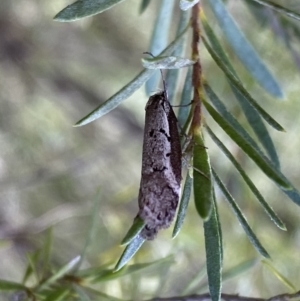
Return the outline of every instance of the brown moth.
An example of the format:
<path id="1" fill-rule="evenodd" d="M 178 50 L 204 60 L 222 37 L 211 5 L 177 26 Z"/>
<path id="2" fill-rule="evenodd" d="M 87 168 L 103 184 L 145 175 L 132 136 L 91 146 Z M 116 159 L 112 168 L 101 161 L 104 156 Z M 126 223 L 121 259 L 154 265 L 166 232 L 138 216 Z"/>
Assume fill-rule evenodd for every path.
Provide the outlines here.
<path id="1" fill-rule="evenodd" d="M 179 201 L 182 163 L 182 157 L 181 148 L 177 124 L 177 119 L 171 106 L 168 100 L 167 91 L 164 82 L 164 91 L 156 94 L 150 97 L 146 105 L 145 111 L 146 111 L 143 147 L 141 179 L 138 199 L 139 207 L 138 216 L 144 221 L 145 225 L 140 234 L 143 238 L 149 240 L 154 239 L 158 231 L 164 228 L 168 228 L 174 218 L 177 206 Z"/>

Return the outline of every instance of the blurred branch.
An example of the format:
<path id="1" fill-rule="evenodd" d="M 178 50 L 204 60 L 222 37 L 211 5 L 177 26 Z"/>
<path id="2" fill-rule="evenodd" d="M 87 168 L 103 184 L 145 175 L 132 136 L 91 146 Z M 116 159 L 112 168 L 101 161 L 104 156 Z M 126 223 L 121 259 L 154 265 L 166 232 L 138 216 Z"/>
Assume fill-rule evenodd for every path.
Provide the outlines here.
<path id="1" fill-rule="evenodd" d="M 300 298 L 300 291 L 297 292 L 293 294 L 283 294 L 275 296 L 272 297 L 268 299 L 260 298 L 255 298 L 247 297 L 236 295 L 225 294 L 221 294 L 221 299 L 225 301 L 287 301 L 296 298 Z M 205 294 L 199 295 L 194 294 L 192 295 L 173 297 L 167 298 L 155 298 L 147 300 L 148 301 L 208 301 L 212 300 L 209 293 Z"/>

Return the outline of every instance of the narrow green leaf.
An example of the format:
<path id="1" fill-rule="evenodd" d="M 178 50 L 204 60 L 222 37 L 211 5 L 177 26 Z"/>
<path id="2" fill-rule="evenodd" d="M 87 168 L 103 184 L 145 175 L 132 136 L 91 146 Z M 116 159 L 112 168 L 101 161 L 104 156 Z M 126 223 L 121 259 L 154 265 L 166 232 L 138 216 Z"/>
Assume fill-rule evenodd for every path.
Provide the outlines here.
<path id="1" fill-rule="evenodd" d="M 151 1 L 152 0 L 142 0 L 141 3 L 139 11 L 141 15 L 145 10 L 146 10 L 149 5 Z"/>
<path id="2" fill-rule="evenodd" d="M 213 199 L 212 207 L 212 211 L 210 217 L 204 224 L 205 245 L 206 251 L 206 259 L 208 280 L 209 286 L 210 294 L 212 301 L 218 301 L 220 300 L 222 281 L 222 259 L 223 255 L 222 248 L 222 244 L 219 221 L 218 216 L 217 218 L 216 203 Z"/>
<path id="3" fill-rule="evenodd" d="M 85 125 L 105 115 L 114 109 L 118 106 L 125 100 L 129 97 L 145 83 L 154 72 L 155 70 L 147 69 L 142 71 L 130 82 L 115 94 L 103 103 L 101 104 L 95 109 L 90 113 L 84 117 L 75 124 L 75 127 Z"/>
<path id="4" fill-rule="evenodd" d="M 203 266 L 201 265 L 196 275 L 192 278 L 190 282 L 186 285 L 181 293 L 182 297 L 184 295 L 189 295 L 199 291 L 206 290 L 207 290 L 208 283 L 207 278 L 207 274 L 206 263 L 205 266 Z M 200 289 L 198 284 L 202 283 L 202 285 L 200 285 Z"/>
<path id="5" fill-rule="evenodd" d="M 51 254 L 52 243 L 53 233 L 53 229 L 51 226 L 48 230 L 47 228 L 46 236 L 43 248 L 43 266 L 42 277 L 43 279 L 49 269 L 49 265 Z"/>
<path id="6" fill-rule="evenodd" d="M 166 47 L 170 31 L 170 26 L 172 18 L 172 13 L 175 2 L 167 0 L 161 0 L 159 9 L 156 15 L 156 20 L 154 24 L 154 28 L 152 34 L 149 50 L 155 57 Z M 145 87 L 146 95 L 150 95 L 153 91 L 157 90 L 157 88 L 160 78 L 160 74 L 157 72 L 147 81 Z"/>
<path id="7" fill-rule="evenodd" d="M 204 84 L 205 91 L 211 102 L 212 102 L 214 106 L 222 116 L 231 126 L 231 127 L 235 128 L 238 133 L 250 144 L 251 144 L 262 157 L 264 154 L 255 141 L 248 133 L 240 124 L 235 118 L 227 109 L 223 103 L 221 101 L 217 95 L 212 89 L 205 81 Z"/>
<path id="8" fill-rule="evenodd" d="M 207 101 L 203 99 L 203 103 L 208 112 L 219 125 L 237 144 L 257 165 L 266 175 L 276 183 L 282 187 L 286 189 L 290 189 L 291 188 L 289 184 L 280 172 L 278 172 L 268 159 L 260 154 L 248 141 L 244 139 L 236 129 L 223 118 Z"/>
<path id="9" fill-rule="evenodd" d="M 300 194 L 298 190 L 293 186 L 291 182 L 290 183 L 286 177 L 285 179 L 289 185 L 290 185 L 291 189 L 285 189 L 281 187 L 279 187 L 293 202 L 299 206 L 300 206 Z"/>
<path id="10" fill-rule="evenodd" d="M 188 10 L 190 9 L 201 0 L 180 0 L 180 4 L 179 2 L 180 9 L 186 11 L 184 10 Z"/>
<path id="11" fill-rule="evenodd" d="M 104 270 L 98 275 L 94 278 L 92 282 L 95 283 L 106 281 L 110 281 L 115 279 L 129 275 L 133 273 L 138 272 L 151 267 L 155 265 L 161 265 L 167 262 L 170 263 L 174 262 L 173 257 L 174 256 L 168 256 L 168 257 L 154 261 L 149 263 L 135 264 L 130 265 L 125 268 L 120 270 L 116 272 L 114 269 L 110 269 Z"/>
<path id="12" fill-rule="evenodd" d="M 8 281 L 0 279 L 0 291 L 4 291 L 19 290 L 26 290 L 27 288 L 23 285 L 22 284 L 10 281 Z"/>
<path id="13" fill-rule="evenodd" d="M 25 271 L 24 276 L 23 274 L 22 284 L 25 285 L 30 276 L 33 274 L 33 270 L 30 262 L 29 261 Z"/>
<path id="14" fill-rule="evenodd" d="M 165 80 L 167 88 L 168 94 L 168 99 L 171 104 L 173 104 L 175 95 L 176 95 L 178 78 L 180 70 L 178 69 L 168 69 L 167 74 Z"/>
<path id="15" fill-rule="evenodd" d="M 121 245 L 128 245 L 131 241 L 137 237 L 143 228 L 144 228 L 145 224 L 143 220 L 139 217 L 137 216 L 134 220 L 133 224 L 131 227 L 128 231 L 121 243 Z"/>
<path id="16" fill-rule="evenodd" d="M 99 105 L 99 106 L 86 116 L 77 122 L 74 126 L 80 126 L 85 125 L 99 118 L 108 113 L 122 103 L 126 99 L 130 96 L 146 82 L 153 73 L 155 71 L 147 69 L 139 73 L 133 80 L 111 97 L 103 103 Z M 158 56 L 169 55 L 177 47 L 189 27 L 188 25 L 179 36 L 163 51 Z"/>
<path id="17" fill-rule="evenodd" d="M 264 123 L 263 123 L 259 114 L 248 102 L 242 94 L 230 83 L 230 86 L 244 113 L 247 119 L 249 124 L 253 129 L 256 135 L 263 146 L 266 150 L 270 158 L 276 167 L 279 168 L 280 166 L 278 156 L 272 140 Z M 218 39 L 211 28 L 207 21 L 205 16 L 202 10 L 200 15 L 205 32 L 214 50 L 223 61 L 223 62 L 235 76 L 239 79 L 237 74 L 231 64 L 226 53 L 222 47 Z"/>
<path id="18" fill-rule="evenodd" d="M 256 2 L 260 4 L 270 8 L 276 11 L 284 14 L 290 17 L 300 21 L 300 14 L 299 14 L 294 11 L 288 9 L 278 4 L 271 2 L 273 1 L 261 0 L 250 0 Z"/>
<path id="19" fill-rule="evenodd" d="M 258 112 L 264 120 L 275 129 L 279 131 L 284 131 L 284 128 L 265 111 L 253 98 L 250 94 L 244 87 L 243 85 L 223 62 L 222 60 L 211 47 L 204 37 L 202 37 L 203 43 L 204 43 L 206 48 L 216 63 L 224 73 L 229 80 L 232 85 L 237 89 Z"/>
<path id="20" fill-rule="evenodd" d="M 244 262 L 240 263 L 233 267 L 223 273 L 223 282 L 230 279 L 240 275 L 245 272 L 249 270 L 253 267 L 254 267 L 257 262 L 257 259 L 249 259 L 251 260 L 242 261 Z"/>
<path id="21" fill-rule="evenodd" d="M 266 260 L 262 260 L 262 262 L 273 274 L 276 278 L 290 290 L 293 292 L 296 292 L 297 290 L 295 286 L 281 273 L 268 261 Z"/>
<path id="22" fill-rule="evenodd" d="M 273 26 L 274 25 L 273 23 L 271 27 L 270 25 L 270 20 L 271 15 L 275 16 L 275 14 L 268 9 L 261 7 L 261 5 L 252 1 L 246 1 L 244 2 L 251 14 L 259 24 L 260 28 L 268 28 L 272 30 L 274 29 Z M 278 34 L 281 35 L 281 33 Z M 277 15 L 276 18 L 277 20 Z"/>
<path id="23" fill-rule="evenodd" d="M 225 7 L 221 0 L 211 0 L 207 3 L 209 3 L 215 15 L 218 22 L 228 41 L 234 50 L 236 54 L 240 60 L 250 73 L 256 80 L 267 92 L 276 97 L 281 98 L 284 96 L 279 85 L 275 79 L 252 46 L 248 41 L 228 12 Z"/>
<path id="24" fill-rule="evenodd" d="M 194 139 L 193 162 L 193 178 L 194 196 L 195 204 L 198 214 L 205 220 L 209 219 L 212 208 L 212 191 L 211 170 L 208 153 L 206 148 L 205 148 L 202 134 L 200 130 L 194 132 Z"/>
<path id="25" fill-rule="evenodd" d="M 287 49 L 290 53 L 297 67 L 300 68 L 300 55 L 295 51 L 294 46 L 294 42 L 292 44 L 293 36 L 299 38 L 300 36 L 300 30 L 298 24 L 292 19 L 284 18 L 277 14 L 274 14 L 270 9 L 266 8 L 262 8 L 260 4 L 250 1 L 246 1 L 245 3 L 252 15 L 256 20 L 261 27 L 267 28 L 272 30 L 275 38 L 278 38 L 282 40 Z"/>
<path id="26" fill-rule="evenodd" d="M 85 269 L 80 269 L 80 270 L 76 272 L 76 276 L 83 279 L 88 279 L 87 281 L 89 281 L 89 279 L 93 279 L 96 276 L 94 275 L 99 275 L 105 271 L 114 263 L 111 262 L 109 262 L 100 266 L 87 268 Z"/>
<path id="27" fill-rule="evenodd" d="M 269 157 L 275 166 L 280 170 L 280 164 L 278 156 L 273 142 L 266 127 L 257 111 L 253 108 L 244 96 L 232 85 L 230 85 L 232 90 L 242 109 L 247 119 L 249 124 L 252 128 L 257 137 L 268 154 Z"/>
<path id="28" fill-rule="evenodd" d="M 127 245 L 119 260 L 114 269 L 115 273 L 116 272 L 126 265 L 127 263 L 141 247 L 145 240 L 141 236 L 137 236 L 129 245 Z"/>
<path id="29" fill-rule="evenodd" d="M 39 282 L 41 277 L 40 276 L 37 270 L 39 264 L 38 262 L 40 258 L 41 254 L 41 250 L 37 250 L 31 254 L 30 253 L 26 255 L 28 263 L 28 265 L 25 271 L 22 282 L 24 285 L 31 275 L 35 275 L 34 276 L 37 282 Z"/>
<path id="30" fill-rule="evenodd" d="M 224 255 L 223 246 L 223 238 L 221 226 L 218 210 L 216 199 L 214 187 L 213 190 L 213 202 L 215 213 L 215 218 L 218 228 L 218 233 L 220 240 L 220 247 L 219 247 L 221 254 L 221 265 L 223 265 L 223 259 Z"/>
<path id="31" fill-rule="evenodd" d="M 38 289 L 38 291 L 40 291 L 48 287 L 59 279 L 63 277 L 72 270 L 74 269 L 80 260 L 80 256 L 77 256 L 72 260 L 61 268 L 43 283 L 41 285 Z"/>
<path id="32" fill-rule="evenodd" d="M 189 68 L 189 69 L 186 76 L 184 85 L 181 97 L 181 100 L 177 118 L 179 124 L 181 128 L 183 128 L 186 121 L 190 112 L 191 108 L 191 107 L 187 105 L 191 103 L 192 93 L 192 68 Z"/>
<path id="33" fill-rule="evenodd" d="M 70 292 L 68 288 L 59 288 L 49 294 L 48 295 L 45 299 L 45 301 L 57 301 L 66 300 L 65 298 Z"/>
<path id="34" fill-rule="evenodd" d="M 172 56 L 166 56 L 162 57 L 148 58 L 143 58 L 142 60 L 142 64 L 144 68 L 153 69 L 177 69 L 190 66 L 194 64 L 196 62 L 191 60 L 184 58 Z"/>
<path id="35" fill-rule="evenodd" d="M 242 272 L 247 270 L 251 268 L 254 264 L 254 260 L 250 260 L 243 263 L 242 263 L 239 265 L 238 265 L 227 271 L 223 272 L 222 277 L 223 284 L 226 280 L 227 280 L 234 277 L 235 276 L 241 274 Z M 209 282 L 204 280 L 200 286 L 198 283 L 197 292 L 201 292 L 205 289 L 207 288 L 208 283 Z"/>
<path id="36" fill-rule="evenodd" d="M 169 101 L 172 105 L 174 97 L 176 93 L 177 82 L 179 73 L 179 69 L 169 69 L 166 76 L 166 81 L 167 85 Z M 184 29 L 187 25 L 190 19 L 190 14 L 189 12 L 181 11 L 180 14 L 180 18 L 176 33 L 176 36 L 180 34 Z M 183 38 L 172 54 L 173 56 L 177 56 L 179 57 L 183 55 L 183 50 L 186 38 Z"/>
<path id="37" fill-rule="evenodd" d="M 232 115 L 231 113 L 227 111 L 226 107 L 224 105 L 213 91 L 209 85 L 204 81 L 204 86 L 205 90 L 211 101 L 226 121 L 233 128 L 246 140 L 248 144 L 252 145 L 252 146 L 260 156 L 264 157 L 263 153 L 257 144 L 245 130 L 237 121 Z M 277 173 L 282 177 L 289 186 L 287 189 L 278 185 L 279 188 L 296 204 L 300 207 L 300 193 L 286 177 L 282 174 L 280 170 L 277 169 Z"/>
<path id="38" fill-rule="evenodd" d="M 216 182 L 216 183 L 222 192 L 226 200 L 227 200 L 239 221 L 245 232 L 250 242 L 261 255 L 267 258 L 271 258 L 270 257 L 268 253 L 261 244 L 260 242 L 252 230 L 247 221 L 236 202 L 235 201 L 218 176 L 214 170 L 212 168 L 212 173 Z"/>
<path id="39" fill-rule="evenodd" d="M 179 207 L 175 224 L 172 235 L 172 238 L 175 238 L 179 232 L 183 224 L 187 209 L 190 198 L 192 187 L 193 180 L 190 176 L 189 173 L 187 173 L 183 191 L 182 194 Z"/>
<path id="40" fill-rule="evenodd" d="M 238 77 L 237 74 L 234 69 L 229 60 L 227 55 L 217 37 L 213 31 L 211 27 L 207 21 L 206 17 L 203 10 L 201 10 L 200 15 L 201 20 L 205 33 L 209 40 L 210 44 L 211 44 L 213 49 L 217 54 L 230 71 L 237 77 Z"/>
<path id="41" fill-rule="evenodd" d="M 69 5 L 59 12 L 54 18 L 55 21 L 64 22 L 66 22 L 75 21 L 83 18 L 92 16 L 100 13 L 111 8 L 117 4 L 123 1 L 124 0 L 79 0 L 73 3 L 74 4 Z"/>
<path id="42" fill-rule="evenodd" d="M 82 287 L 79 286 L 75 284 L 73 286 L 74 290 L 78 295 L 78 300 L 81 301 L 91 301 L 90 297 L 89 296 Z"/>
<path id="43" fill-rule="evenodd" d="M 89 247 L 92 243 L 94 240 L 96 236 L 97 225 L 101 196 L 99 191 L 94 198 L 91 214 L 90 223 L 86 237 L 85 245 L 84 246 L 80 256 L 80 259 L 76 267 L 76 272 L 80 267 L 85 257 Z"/>
<path id="44" fill-rule="evenodd" d="M 232 163 L 240 174 L 250 189 L 262 206 L 265 211 L 276 226 L 283 230 L 287 230 L 284 224 L 281 220 L 265 200 L 259 191 L 251 180 L 247 175 L 240 165 L 226 147 L 218 138 L 206 124 L 206 128 L 208 133 L 213 140 L 220 148 L 227 157 Z"/>

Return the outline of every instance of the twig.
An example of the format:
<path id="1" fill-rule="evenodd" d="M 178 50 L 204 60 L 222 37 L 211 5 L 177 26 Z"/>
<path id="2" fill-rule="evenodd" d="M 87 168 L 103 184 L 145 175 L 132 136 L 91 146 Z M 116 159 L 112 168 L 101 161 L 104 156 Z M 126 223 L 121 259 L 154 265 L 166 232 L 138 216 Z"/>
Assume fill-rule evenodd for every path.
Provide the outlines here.
<path id="1" fill-rule="evenodd" d="M 192 82 L 194 90 L 193 103 L 193 117 L 191 127 L 191 131 L 201 128 L 201 98 L 200 96 L 202 88 L 201 79 L 202 70 L 200 60 L 199 46 L 200 40 L 200 27 L 199 20 L 200 6 L 200 2 L 192 7 L 192 11 L 191 22 L 191 26 L 193 31 L 192 42 L 192 60 L 196 62 L 193 64 Z"/>
<path id="2" fill-rule="evenodd" d="M 225 294 L 221 294 L 221 300 L 228 301 L 288 301 L 292 299 L 299 298 L 300 301 L 300 291 L 297 292 L 293 294 L 283 294 L 275 296 L 272 297 L 268 299 L 258 298 L 247 297 L 236 295 Z M 148 301 L 211 301 L 210 294 L 206 293 L 208 294 L 196 295 L 196 294 L 184 296 L 180 296 L 165 298 L 155 298 L 147 300 Z"/>

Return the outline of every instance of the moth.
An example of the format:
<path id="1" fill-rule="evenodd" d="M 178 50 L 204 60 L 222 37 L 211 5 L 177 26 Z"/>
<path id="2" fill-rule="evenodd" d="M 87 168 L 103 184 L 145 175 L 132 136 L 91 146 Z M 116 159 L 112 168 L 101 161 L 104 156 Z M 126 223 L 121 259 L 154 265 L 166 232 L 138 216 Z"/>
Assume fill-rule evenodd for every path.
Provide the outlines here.
<path id="1" fill-rule="evenodd" d="M 145 225 L 140 234 L 144 239 L 150 240 L 154 239 L 158 231 L 161 229 L 169 227 L 174 218 L 177 206 L 179 201 L 180 191 L 182 160 L 182 156 L 177 119 L 173 110 L 168 100 L 167 89 L 164 81 L 164 91 L 157 93 L 149 98 L 144 111 L 146 111 L 143 147 L 141 180 L 138 199 L 139 209 L 138 216 L 144 221 Z"/>

